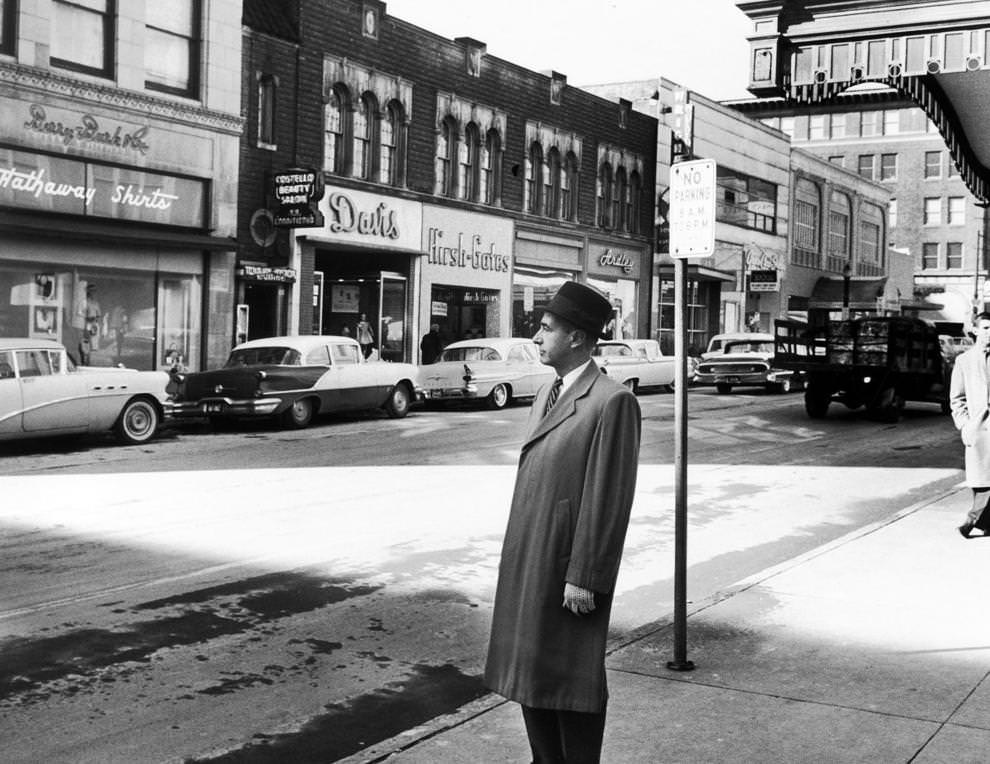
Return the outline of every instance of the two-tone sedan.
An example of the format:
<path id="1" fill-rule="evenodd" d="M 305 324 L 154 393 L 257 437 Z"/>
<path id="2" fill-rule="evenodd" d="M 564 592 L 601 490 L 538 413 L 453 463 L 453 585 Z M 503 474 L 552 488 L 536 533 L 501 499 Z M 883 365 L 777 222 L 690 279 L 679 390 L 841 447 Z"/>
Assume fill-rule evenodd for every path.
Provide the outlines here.
<path id="1" fill-rule="evenodd" d="M 762 386 L 769 392 L 785 393 L 804 386 L 804 373 L 774 367 L 774 341 L 772 335 L 750 334 L 724 339 L 719 348 L 705 353 L 697 367 L 694 382 L 701 385 L 714 385 L 720 394 L 729 394 L 735 386 Z"/>
<path id="2" fill-rule="evenodd" d="M 660 388 L 672 390 L 675 383 L 675 358 L 663 354 L 657 341 L 648 339 L 600 340 L 593 352 L 593 358 L 604 373 L 635 392 L 643 388 Z"/>
<path id="3" fill-rule="evenodd" d="M 422 393 L 417 383 L 418 368 L 411 364 L 366 360 L 354 338 L 340 336 L 284 336 L 249 341 L 234 347 L 223 368 L 175 376 L 178 386 L 173 402 L 173 413 L 176 418 L 207 418 L 215 422 L 230 419 L 275 418 L 285 427 L 299 429 L 307 427 L 316 415 L 351 411 L 383 409 L 391 418 L 403 418 Z"/>
<path id="4" fill-rule="evenodd" d="M 554 378 L 555 374 L 552 368 L 541 363 L 538 348 L 532 340 L 524 338 L 483 338 L 455 342 L 445 347 L 436 363 L 421 367 L 421 378 L 426 399 L 432 401 L 474 400 L 484 401 L 490 409 L 502 409 L 514 399 L 533 399 L 541 386 Z"/>
<path id="5" fill-rule="evenodd" d="M 140 444 L 152 440 L 169 411 L 167 388 L 169 377 L 166 372 L 137 370 L 118 367 L 77 367 L 60 343 L 50 339 L 0 338 L 0 440 L 5 440 L 106 432 L 113 431 L 122 443 Z"/>

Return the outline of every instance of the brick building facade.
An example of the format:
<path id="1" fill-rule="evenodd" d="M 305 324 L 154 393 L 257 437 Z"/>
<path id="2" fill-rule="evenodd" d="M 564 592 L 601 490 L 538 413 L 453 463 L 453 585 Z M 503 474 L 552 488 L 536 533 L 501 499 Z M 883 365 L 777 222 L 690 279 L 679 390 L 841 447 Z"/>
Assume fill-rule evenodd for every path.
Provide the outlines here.
<path id="1" fill-rule="evenodd" d="M 244 82 L 247 125 L 243 147 L 240 228 L 242 276 L 239 294 L 248 295 L 250 278 L 276 279 L 285 306 L 266 309 L 287 333 L 356 333 L 363 316 L 374 336 L 375 350 L 387 359 L 419 360 L 418 339 L 435 322 L 445 342 L 477 335 L 529 335 L 549 294 L 566 278 L 588 282 L 608 293 L 617 309 L 611 332 L 645 337 L 649 330 L 656 120 L 633 111 L 628 101 L 604 99 L 568 85 L 564 74 L 533 72 L 487 54 L 485 43 L 465 37 L 452 41 L 388 15 L 384 2 L 345 0 L 264 3 L 245 2 Z M 317 170 L 324 187 L 320 199 L 311 203 L 312 225 L 279 229 L 272 245 L 261 247 L 260 196 L 274 214 L 270 173 L 294 169 Z M 266 144 L 251 135 L 264 118 L 264 82 L 274 83 L 274 141 Z M 266 310 L 259 299 L 250 305 L 251 317 Z M 262 12 L 280 9 L 279 21 Z M 260 337 L 249 323 L 247 335 Z"/>

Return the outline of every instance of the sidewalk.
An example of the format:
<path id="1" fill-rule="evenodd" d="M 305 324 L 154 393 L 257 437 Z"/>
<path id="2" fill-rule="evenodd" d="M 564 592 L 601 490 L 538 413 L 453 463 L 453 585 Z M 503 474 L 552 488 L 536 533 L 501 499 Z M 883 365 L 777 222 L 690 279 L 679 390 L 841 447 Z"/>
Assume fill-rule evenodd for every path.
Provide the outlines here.
<path id="1" fill-rule="evenodd" d="M 990 613 L 985 594 L 990 572 L 990 537 L 964 541 L 956 531 L 969 504 L 969 490 L 961 486 L 743 581 L 709 601 L 689 605 L 688 658 L 696 664 L 694 672 L 672 672 L 665 667 L 672 654 L 672 623 L 668 620 L 643 629 L 613 649 L 607 662 L 611 695 L 603 756 L 607 764 L 779 763 L 910 762 L 918 764 L 981 764 L 990 760 Z M 531 761 L 518 707 L 492 694 L 460 710 L 343 760 L 347 764 L 385 761 L 397 764 L 451 764 Z"/>

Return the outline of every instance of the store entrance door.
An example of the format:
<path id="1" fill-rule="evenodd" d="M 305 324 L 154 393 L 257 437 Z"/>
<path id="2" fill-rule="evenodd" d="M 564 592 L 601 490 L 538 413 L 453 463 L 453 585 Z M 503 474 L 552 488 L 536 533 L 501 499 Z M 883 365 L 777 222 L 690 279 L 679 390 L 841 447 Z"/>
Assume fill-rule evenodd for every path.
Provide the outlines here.
<path id="1" fill-rule="evenodd" d="M 380 358 L 387 361 L 403 361 L 406 356 L 409 331 L 406 320 L 407 312 L 407 278 L 399 273 L 384 271 L 380 272 L 379 315 L 378 349 Z"/>
<path id="2" fill-rule="evenodd" d="M 274 283 L 245 281 L 244 286 L 244 298 L 241 303 L 248 305 L 250 320 L 246 339 L 258 339 L 282 335 L 286 333 L 285 319 L 286 311 L 285 286 L 280 283 Z"/>

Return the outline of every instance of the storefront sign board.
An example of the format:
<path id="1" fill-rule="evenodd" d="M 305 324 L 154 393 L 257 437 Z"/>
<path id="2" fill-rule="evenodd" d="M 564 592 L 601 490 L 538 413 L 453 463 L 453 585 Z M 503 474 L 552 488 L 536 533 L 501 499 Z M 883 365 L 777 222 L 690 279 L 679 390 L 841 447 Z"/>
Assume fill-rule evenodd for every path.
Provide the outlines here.
<path id="1" fill-rule="evenodd" d="M 0 205 L 24 209 L 198 228 L 204 227 L 206 190 L 204 181 L 88 162 L 75 159 L 0 148 Z"/>
<path id="2" fill-rule="evenodd" d="M 318 207 L 325 219 L 322 229 L 312 236 L 321 240 L 350 243 L 359 245 L 420 251 L 422 229 L 422 203 L 350 189 L 327 187 Z"/>

